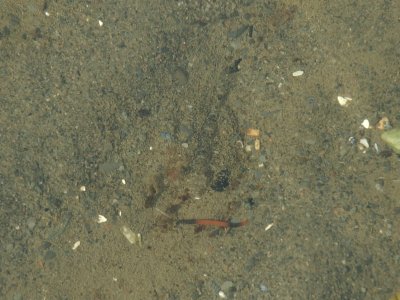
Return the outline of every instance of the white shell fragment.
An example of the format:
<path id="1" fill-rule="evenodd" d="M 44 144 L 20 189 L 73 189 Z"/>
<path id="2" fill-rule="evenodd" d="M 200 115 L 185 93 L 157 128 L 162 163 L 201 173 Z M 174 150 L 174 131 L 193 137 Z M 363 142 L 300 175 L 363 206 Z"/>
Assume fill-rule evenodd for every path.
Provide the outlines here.
<path id="1" fill-rule="evenodd" d="M 255 139 L 254 144 L 255 150 L 258 151 L 260 150 L 260 140 L 259 139 Z"/>
<path id="2" fill-rule="evenodd" d="M 107 222 L 107 218 L 102 215 L 98 215 L 96 222 L 100 224 L 101 223 Z"/>
<path id="3" fill-rule="evenodd" d="M 72 250 L 76 250 L 80 245 L 80 241 L 76 241 L 78 242 L 75 242 L 72 248 Z"/>
<path id="4" fill-rule="evenodd" d="M 141 234 L 139 233 L 134 233 L 131 229 L 124 225 L 124 226 L 121 227 L 121 231 L 122 233 L 125 237 L 131 244 L 135 244 L 138 243 L 141 247 L 142 241 Z"/>
<path id="5" fill-rule="evenodd" d="M 86 187 L 84 185 L 79 188 L 79 189 L 81 192 L 85 192 L 86 191 Z"/>
<path id="6" fill-rule="evenodd" d="M 222 291 L 218 291 L 220 292 L 218 294 L 221 299 L 226 299 L 227 298 L 226 294 Z"/>
<path id="7" fill-rule="evenodd" d="M 378 147 L 377 143 L 374 143 L 374 148 L 377 154 L 381 153 L 380 152 L 379 145 Z"/>
<path id="8" fill-rule="evenodd" d="M 265 227 L 265 231 L 267 231 L 272 228 L 272 226 L 275 224 L 273 223 L 270 224 Z"/>
<path id="9" fill-rule="evenodd" d="M 292 75 L 294 77 L 298 77 L 303 75 L 304 73 L 304 71 L 300 70 L 293 72 Z"/>
<path id="10" fill-rule="evenodd" d="M 365 138 L 361 138 L 359 142 L 360 144 L 366 148 L 369 148 L 369 144 L 367 139 Z"/>
<path id="11" fill-rule="evenodd" d="M 368 129 L 370 126 L 369 120 L 367 119 L 365 119 L 361 124 L 364 128 Z"/>
<path id="12" fill-rule="evenodd" d="M 339 103 L 342 106 L 346 106 L 344 107 L 348 106 L 350 100 L 351 102 L 352 100 L 353 99 L 349 97 L 339 96 L 338 95 L 337 99 Z"/>

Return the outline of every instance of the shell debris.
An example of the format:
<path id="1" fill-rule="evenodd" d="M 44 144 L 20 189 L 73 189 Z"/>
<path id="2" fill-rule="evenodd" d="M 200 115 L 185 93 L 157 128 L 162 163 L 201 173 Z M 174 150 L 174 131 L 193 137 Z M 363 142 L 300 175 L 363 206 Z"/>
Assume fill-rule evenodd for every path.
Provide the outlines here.
<path id="1" fill-rule="evenodd" d="M 100 223 L 104 223 L 107 222 L 107 218 L 102 215 L 98 215 L 97 220 L 96 218 L 96 222 L 100 224 Z"/>
<path id="2" fill-rule="evenodd" d="M 246 131 L 246 135 L 253 138 L 257 138 L 260 137 L 260 130 L 258 129 L 252 128 L 248 128 Z"/>
<path id="3" fill-rule="evenodd" d="M 261 147 L 260 140 L 259 138 L 261 134 L 261 132 L 259 129 L 253 128 L 248 128 L 246 131 L 246 136 L 254 140 L 254 149 L 257 151 L 259 151 Z M 245 148 L 246 152 L 251 152 L 252 146 L 251 146 L 246 143 L 246 147 Z"/>
<path id="4" fill-rule="evenodd" d="M 256 151 L 259 151 L 260 149 L 260 141 L 257 137 L 257 139 L 255 139 L 254 143 L 254 147 Z"/>
<path id="5" fill-rule="evenodd" d="M 364 154 L 366 151 L 369 147 L 369 143 L 367 139 L 365 138 L 361 138 L 359 141 L 360 150 L 362 150 Z"/>
<path id="6" fill-rule="evenodd" d="M 267 231 L 273 227 L 274 225 L 274 223 L 272 223 L 268 224 L 265 228 L 265 231 Z"/>
<path id="7" fill-rule="evenodd" d="M 292 75 L 294 77 L 298 77 L 303 75 L 304 73 L 304 71 L 300 70 L 293 72 Z"/>
<path id="8" fill-rule="evenodd" d="M 369 129 L 370 128 L 370 124 L 368 119 L 364 119 L 364 120 L 361 124 L 361 126 L 365 128 L 365 129 Z"/>
<path id="9" fill-rule="evenodd" d="M 80 246 L 80 241 L 76 241 L 78 242 L 75 242 L 72 248 L 72 250 L 76 251 L 75 250 Z"/>
<path id="10" fill-rule="evenodd" d="M 121 227 L 121 231 L 122 233 L 125 237 L 131 244 L 135 244 L 138 243 L 140 247 L 141 245 L 142 247 L 142 238 L 140 233 L 136 233 L 134 232 L 128 227 L 124 225 Z"/>
<path id="11" fill-rule="evenodd" d="M 338 95 L 337 99 L 340 105 L 346 107 L 347 107 L 350 101 L 352 101 L 352 98 L 351 97 L 339 96 Z"/>
<path id="12" fill-rule="evenodd" d="M 387 130 L 391 129 L 391 125 L 389 119 L 386 117 L 382 117 L 382 119 L 377 123 L 376 128 L 379 130 Z"/>

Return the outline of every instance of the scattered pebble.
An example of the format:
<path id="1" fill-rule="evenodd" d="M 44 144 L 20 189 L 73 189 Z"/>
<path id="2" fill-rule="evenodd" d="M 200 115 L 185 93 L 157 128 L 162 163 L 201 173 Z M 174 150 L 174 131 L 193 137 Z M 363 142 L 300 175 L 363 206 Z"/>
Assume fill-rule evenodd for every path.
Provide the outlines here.
<path id="1" fill-rule="evenodd" d="M 86 187 L 84 186 L 82 186 L 78 189 L 82 192 L 85 192 L 86 191 Z"/>

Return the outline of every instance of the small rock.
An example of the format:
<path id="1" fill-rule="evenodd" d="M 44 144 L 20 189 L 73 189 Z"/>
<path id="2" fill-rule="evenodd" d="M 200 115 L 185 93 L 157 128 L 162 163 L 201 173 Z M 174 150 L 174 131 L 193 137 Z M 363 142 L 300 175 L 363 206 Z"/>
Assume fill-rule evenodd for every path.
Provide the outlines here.
<path id="1" fill-rule="evenodd" d="M 29 229 L 29 230 L 33 230 L 36 224 L 36 222 L 35 218 L 31 217 L 27 219 L 27 225 Z"/>
<path id="2" fill-rule="evenodd" d="M 267 292 L 268 290 L 267 286 L 266 285 L 261 283 L 260 286 L 260 290 L 263 292 Z"/>

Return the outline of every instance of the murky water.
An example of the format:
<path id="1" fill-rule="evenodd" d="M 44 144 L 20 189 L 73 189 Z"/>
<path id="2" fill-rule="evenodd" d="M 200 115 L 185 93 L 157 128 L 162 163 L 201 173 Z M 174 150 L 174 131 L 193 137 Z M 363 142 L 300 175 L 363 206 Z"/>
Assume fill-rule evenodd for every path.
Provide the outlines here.
<path id="1" fill-rule="evenodd" d="M 383 143 L 375 124 L 385 115 L 394 127 L 400 126 L 399 19 L 400 4 L 395 1 L 336 1 L 331 3 L 315 1 L 246 1 L 135 1 L 96 2 L 8 1 L 2 4 L 0 23 L 0 125 L 0 227 L 1 241 L 0 296 L 5 299 L 217 299 L 225 296 L 229 299 L 387 299 L 400 289 L 400 199 L 400 161 Z M 248 224 L 226 230 L 217 227 L 175 223 L 179 220 L 199 218 L 233 222 L 248 220 Z M 120 231 L 124 225 L 140 236 L 133 245 Z M 351 97 L 348 107 L 338 105 L 337 96 Z M 248 128 L 259 129 L 261 135 L 245 135 Z M 364 137 L 370 148 L 364 148 L 358 143 Z M 372 128 L 365 128 L 360 125 L 367 118 Z M 295 71 L 303 71 L 302 76 L 292 76 Z M 107 220 L 99 222 L 99 214 Z"/>

